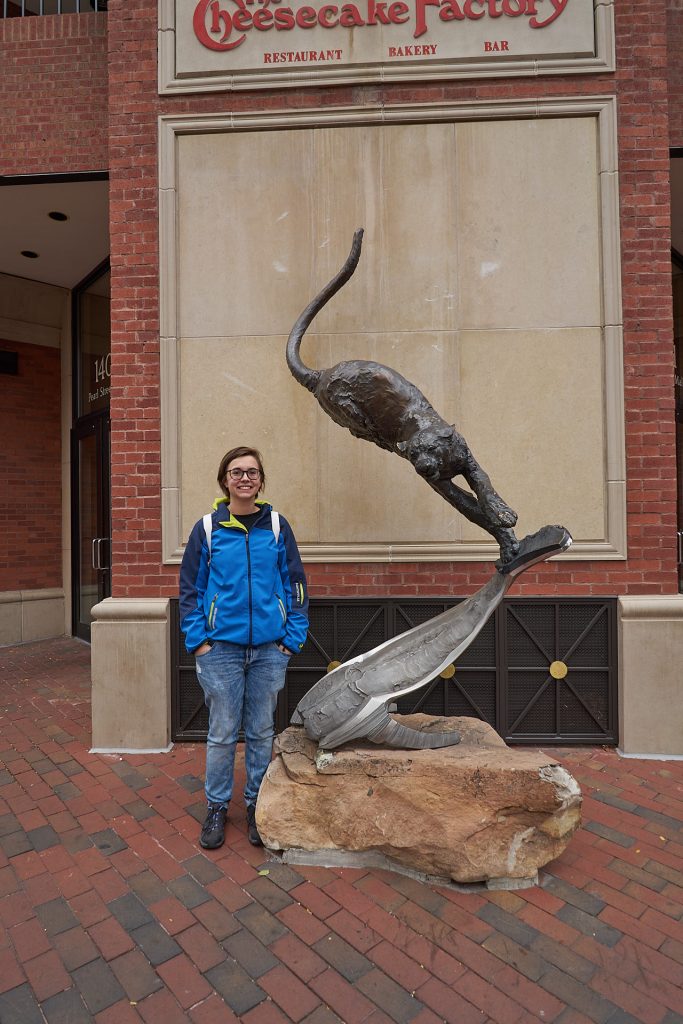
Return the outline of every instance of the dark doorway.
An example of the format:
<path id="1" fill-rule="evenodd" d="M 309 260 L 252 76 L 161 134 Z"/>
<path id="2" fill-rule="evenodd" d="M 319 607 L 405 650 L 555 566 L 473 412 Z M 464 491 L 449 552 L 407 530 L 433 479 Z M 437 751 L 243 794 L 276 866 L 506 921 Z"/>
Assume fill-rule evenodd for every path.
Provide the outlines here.
<path id="1" fill-rule="evenodd" d="M 72 629 L 74 635 L 89 641 L 93 606 L 111 594 L 110 420 L 109 403 L 111 364 L 110 325 L 110 281 L 109 266 L 107 262 L 97 267 L 74 291 L 72 308 L 74 404 L 71 443 L 72 544 Z"/>
<path id="2" fill-rule="evenodd" d="M 111 545 L 110 504 L 109 411 L 80 420 L 72 431 L 71 463 L 72 467 L 72 556 L 73 634 L 90 642 L 91 608 L 111 593 Z"/>
<path id="3" fill-rule="evenodd" d="M 674 250 L 672 254 L 672 275 L 674 326 L 675 364 L 675 402 L 678 504 L 677 535 L 678 543 L 677 551 L 679 592 L 683 593 L 683 256 Z"/>

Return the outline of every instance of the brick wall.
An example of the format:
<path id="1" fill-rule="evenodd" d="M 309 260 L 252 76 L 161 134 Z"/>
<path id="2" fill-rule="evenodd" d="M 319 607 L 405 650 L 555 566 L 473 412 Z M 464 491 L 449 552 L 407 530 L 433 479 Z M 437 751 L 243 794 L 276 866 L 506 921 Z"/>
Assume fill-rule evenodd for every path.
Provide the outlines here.
<path id="1" fill-rule="evenodd" d="M 0 591 L 60 587 L 62 583 L 60 378 L 60 352 L 56 348 L 27 344 L 16 344 L 0 340 L 0 349 L 18 352 L 19 375 L 0 375 L 0 469 Z"/>
<path id="2" fill-rule="evenodd" d="M 669 133 L 671 147 L 683 147 L 683 0 L 668 0 L 667 34 L 668 48 L 668 81 L 669 115 L 670 120 Z"/>
<path id="3" fill-rule="evenodd" d="M 367 103 L 610 94 L 619 98 L 621 207 L 628 478 L 628 562 L 549 564 L 526 574 L 511 593 L 591 595 L 673 593 L 677 590 L 675 540 L 675 487 L 672 326 L 669 245 L 666 0 L 641 0 L 616 5 L 617 74 L 420 85 L 363 86 L 161 98 L 157 95 L 156 60 L 157 6 L 155 0 L 111 0 L 109 9 L 110 129 L 113 352 L 112 420 L 113 596 L 174 595 L 177 591 L 177 568 L 161 566 L 160 528 L 159 355 L 156 164 L 157 158 L 156 118 L 158 114 Z M 313 595 L 470 593 L 488 577 L 491 565 L 457 563 L 310 566 L 308 570 Z"/>
<path id="4" fill-rule="evenodd" d="M 106 14 L 89 14 L 12 18 L 0 21 L 0 174 L 61 173 L 88 170 L 107 170 L 107 115 Z"/>

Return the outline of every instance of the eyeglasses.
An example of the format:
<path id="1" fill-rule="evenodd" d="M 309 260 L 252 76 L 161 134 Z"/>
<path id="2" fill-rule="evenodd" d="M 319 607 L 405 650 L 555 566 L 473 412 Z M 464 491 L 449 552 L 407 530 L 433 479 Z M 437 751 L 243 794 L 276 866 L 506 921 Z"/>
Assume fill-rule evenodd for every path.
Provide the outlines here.
<path id="1" fill-rule="evenodd" d="M 242 477 L 246 475 L 249 480 L 254 481 L 260 478 L 260 470 L 256 468 L 240 469 L 242 468 L 232 468 L 227 471 L 227 475 L 233 480 L 236 481 L 242 479 Z"/>

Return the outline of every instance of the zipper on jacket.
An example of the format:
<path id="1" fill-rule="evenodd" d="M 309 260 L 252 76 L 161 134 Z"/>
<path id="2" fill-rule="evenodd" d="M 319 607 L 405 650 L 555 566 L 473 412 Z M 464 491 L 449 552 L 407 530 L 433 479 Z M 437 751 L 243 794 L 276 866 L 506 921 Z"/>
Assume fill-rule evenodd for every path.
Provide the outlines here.
<path id="1" fill-rule="evenodd" d="M 248 606 L 249 622 L 248 645 L 250 648 L 252 645 L 252 628 L 253 624 L 252 619 L 252 591 L 251 568 L 250 556 L 249 537 L 249 533 L 246 531 L 245 536 L 246 553 L 247 561 L 248 583 Z"/>

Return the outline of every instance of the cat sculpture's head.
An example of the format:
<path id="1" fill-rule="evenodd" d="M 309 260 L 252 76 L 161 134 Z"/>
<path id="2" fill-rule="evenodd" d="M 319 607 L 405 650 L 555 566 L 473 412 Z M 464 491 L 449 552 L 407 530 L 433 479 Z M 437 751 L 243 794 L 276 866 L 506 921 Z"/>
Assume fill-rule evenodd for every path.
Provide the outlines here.
<path id="1" fill-rule="evenodd" d="M 447 429 L 421 430 L 408 441 L 398 443 L 396 447 L 401 455 L 409 460 L 418 474 L 427 480 L 433 482 L 444 479 L 450 479 L 462 472 L 465 454 L 460 436 L 453 426 Z"/>

